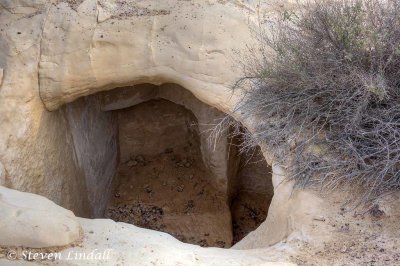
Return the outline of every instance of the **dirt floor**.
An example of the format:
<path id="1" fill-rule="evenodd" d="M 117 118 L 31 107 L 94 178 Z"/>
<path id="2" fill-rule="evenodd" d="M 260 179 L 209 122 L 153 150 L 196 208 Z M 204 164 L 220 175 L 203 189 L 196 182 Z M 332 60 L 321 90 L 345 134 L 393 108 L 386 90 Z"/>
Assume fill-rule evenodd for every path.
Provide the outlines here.
<path id="1" fill-rule="evenodd" d="M 207 246 L 229 247 L 232 243 L 232 229 L 230 212 L 225 193 L 216 189 L 209 175 L 202 164 L 200 156 L 196 150 L 188 145 L 185 151 L 178 152 L 170 149 L 159 155 L 146 157 L 139 155 L 119 166 L 119 173 L 116 182 L 114 195 L 106 211 L 106 217 L 115 220 L 134 224 L 141 227 L 152 229 L 169 233 L 184 242 Z"/>
<path id="2" fill-rule="evenodd" d="M 258 194 L 246 192 L 242 192 L 238 193 L 232 201 L 231 206 L 232 219 L 233 233 L 233 245 L 239 241 L 244 238 L 247 234 L 254 230 L 266 219 L 270 200 L 265 194 Z"/>
<path id="3" fill-rule="evenodd" d="M 266 219 L 270 199 L 263 195 L 243 191 L 237 194 L 232 201 L 230 210 L 227 201 L 227 194 L 223 191 L 218 191 L 204 168 L 198 154 L 188 146 L 188 152 L 183 155 L 175 152 L 171 149 L 156 156 L 145 156 L 138 155 L 120 166 L 113 196 L 106 211 L 106 217 L 114 220 L 134 224 L 141 227 L 169 233 L 184 242 L 206 246 L 229 247 L 240 240 L 250 232 L 257 228 Z"/>

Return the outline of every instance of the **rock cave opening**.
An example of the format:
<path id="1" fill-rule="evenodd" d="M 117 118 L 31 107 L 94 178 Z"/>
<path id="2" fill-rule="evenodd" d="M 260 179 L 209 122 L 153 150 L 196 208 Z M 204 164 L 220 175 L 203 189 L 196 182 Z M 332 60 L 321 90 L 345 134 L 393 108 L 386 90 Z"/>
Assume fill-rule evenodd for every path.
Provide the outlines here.
<path id="1" fill-rule="evenodd" d="M 89 201 L 92 206 L 93 217 L 105 217 L 115 221 L 129 223 L 141 227 L 169 233 L 183 242 L 204 246 L 229 248 L 255 229 L 266 219 L 269 205 L 273 197 L 272 170 L 265 160 L 259 148 L 247 154 L 239 153 L 240 137 L 231 137 L 229 132 L 223 133 L 214 145 L 210 144 L 210 129 L 214 123 L 227 115 L 217 109 L 202 102 L 187 90 L 175 84 L 166 84 L 159 86 L 147 84 L 118 88 L 85 97 L 86 104 L 90 103 L 89 98 L 94 97 L 99 109 L 99 116 L 108 116 L 104 123 L 109 125 L 107 132 L 113 132 L 113 138 L 103 138 L 105 148 L 112 147 L 111 156 L 103 156 L 97 150 L 93 160 L 102 159 L 105 164 L 114 169 L 114 174 L 101 177 L 95 177 L 86 181 Z M 98 124 L 93 117 L 87 117 L 83 122 L 87 120 L 94 124 Z M 79 145 L 83 155 L 94 152 L 85 152 L 84 145 Z M 88 139 L 88 136 L 78 136 L 78 131 L 74 139 Z M 69 104 L 70 112 L 77 108 Z"/>

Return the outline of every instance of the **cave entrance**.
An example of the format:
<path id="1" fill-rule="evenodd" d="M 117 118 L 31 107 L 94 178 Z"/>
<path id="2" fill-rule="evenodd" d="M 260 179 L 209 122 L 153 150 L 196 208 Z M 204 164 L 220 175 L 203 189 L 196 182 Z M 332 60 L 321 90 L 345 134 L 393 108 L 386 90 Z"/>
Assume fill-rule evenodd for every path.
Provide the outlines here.
<path id="1" fill-rule="evenodd" d="M 151 100 L 126 109 L 118 110 L 119 132 L 120 162 L 115 182 L 113 193 L 106 211 L 106 217 L 119 221 L 131 223 L 144 228 L 167 232 L 183 242 L 192 243 L 204 246 L 229 246 L 232 241 L 230 214 L 225 191 L 213 178 L 210 172 L 203 163 L 200 147 L 200 138 L 196 119 L 190 111 L 181 106 L 165 100 Z"/>
<path id="2" fill-rule="evenodd" d="M 226 116 L 220 111 L 201 102 L 188 91 L 174 84 L 158 86 L 144 84 L 139 86 L 120 88 L 100 94 L 103 110 L 111 112 L 117 123 L 118 166 L 111 187 L 109 199 L 105 206 L 104 216 L 119 222 L 129 223 L 140 227 L 167 232 L 183 242 L 195 244 L 202 246 L 230 247 L 256 228 L 265 220 L 273 192 L 271 177 L 271 169 L 258 149 L 244 155 L 237 152 L 241 142 L 240 137 L 231 138 L 228 132 L 222 134 L 215 145 L 210 145 L 208 131 L 215 121 Z"/>

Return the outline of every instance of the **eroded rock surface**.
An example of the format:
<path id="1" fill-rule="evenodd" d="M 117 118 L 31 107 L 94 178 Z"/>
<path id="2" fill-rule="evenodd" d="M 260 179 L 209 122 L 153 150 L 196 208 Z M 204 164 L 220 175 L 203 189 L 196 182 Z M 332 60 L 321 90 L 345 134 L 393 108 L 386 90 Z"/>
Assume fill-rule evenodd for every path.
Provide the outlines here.
<path id="1" fill-rule="evenodd" d="M 246 45 L 253 42 L 249 25 L 257 19 L 259 8 L 253 1 L 151 1 L 100 1 L 90 0 L 80 1 L 9 0 L 1 2 L 0 37 L 0 114 L 0 160 L 7 171 L 6 185 L 11 188 L 42 195 L 80 216 L 90 216 L 93 210 L 91 205 L 101 193 L 107 194 L 106 189 L 88 194 L 89 184 L 96 183 L 97 171 L 89 166 L 84 169 L 79 159 L 97 155 L 98 151 L 90 148 L 94 136 L 101 135 L 101 128 L 77 140 L 73 128 L 85 128 L 84 124 L 97 116 L 90 105 L 77 107 L 69 113 L 65 104 L 87 95 L 119 87 L 145 83 L 159 84 L 176 83 L 188 90 L 205 103 L 229 113 L 233 112 L 238 98 L 229 89 L 241 74 L 236 61 L 246 50 Z M 71 213 L 37 195 L 14 192 L 1 187 L 0 245 L 34 247 L 67 245 L 78 239 L 79 223 L 84 233 L 81 246 L 66 248 L 64 252 L 113 248 L 112 262 L 128 265 L 157 263 L 169 265 L 183 264 L 188 265 L 277 265 L 277 261 L 321 265 L 336 262 L 340 264 L 398 264 L 399 213 L 397 194 L 380 202 L 378 207 L 359 213 L 341 211 L 343 195 L 339 193 L 330 200 L 311 190 L 293 190 L 292 182 L 282 182 L 285 176 L 284 169 L 275 164 L 267 150 L 263 150 L 264 156 L 273 167 L 274 196 L 268 212 L 267 220 L 231 249 L 206 249 L 182 243 L 166 234 L 106 220 L 75 219 Z M 110 165 L 105 168 L 103 182 L 109 179 L 114 157 L 102 153 L 105 149 L 114 147 L 111 139 L 104 137 L 100 157 Z M 272 15 L 285 4 L 280 1 L 262 2 L 263 14 Z M 0 263 L 6 265 L 27 264 L 22 260 L 10 262 L 2 257 Z M 63 265 L 80 265 L 88 262 L 62 260 Z M 246 126 L 251 127 L 251 121 L 241 121 Z M 78 111 L 74 119 L 70 119 L 74 110 Z M 109 261 L 96 263 L 109 266 Z M 232 113 L 239 121 L 241 115 Z"/>
<path id="2" fill-rule="evenodd" d="M 0 186 L 5 186 L 6 180 L 6 174 L 5 169 L 2 163 L 0 161 Z"/>
<path id="3" fill-rule="evenodd" d="M 62 208 L 45 198 L 33 194 L 16 191 L 0 186 L 0 246 L 21 246 L 35 248 L 40 248 L 60 246 L 67 246 L 80 240 L 81 227 L 75 215 L 70 211 Z"/>
<path id="4" fill-rule="evenodd" d="M 129 1 L 118 1 L 114 2 L 86 0 L 75 10 L 65 3 L 49 6 L 47 17 L 43 25 L 43 31 L 40 61 L 40 94 L 48 109 L 54 110 L 64 103 L 69 102 L 81 96 L 108 89 L 147 82 L 159 85 L 165 83 L 176 83 L 191 91 L 203 101 L 226 111 L 230 109 L 235 100 L 228 89 L 232 86 L 240 72 L 234 61 L 240 60 L 240 55 L 253 40 L 249 28 L 249 23 L 256 13 L 232 1 L 157 1 L 151 0 L 143 2 Z"/>

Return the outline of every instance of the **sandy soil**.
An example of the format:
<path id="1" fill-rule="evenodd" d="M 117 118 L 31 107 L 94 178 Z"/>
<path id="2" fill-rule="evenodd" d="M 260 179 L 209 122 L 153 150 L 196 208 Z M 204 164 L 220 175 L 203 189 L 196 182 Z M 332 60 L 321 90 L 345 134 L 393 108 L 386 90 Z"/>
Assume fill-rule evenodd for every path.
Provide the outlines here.
<path id="1" fill-rule="evenodd" d="M 225 191 L 219 191 L 202 164 L 200 156 L 196 150 L 188 145 L 185 150 L 177 151 L 170 149 L 161 154 L 153 156 L 138 156 L 120 166 L 113 196 L 106 211 L 106 217 L 116 220 L 134 224 L 138 226 L 161 231 L 169 233 L 184 242 L 207 246 L 230 247 L 232 242 L 232 229 L 230 212 Z"/>
<path id="2" fill-rule="evenodd" d="M 384 266 L 389 265 L 400 265 L 400 240 L 399 236 L 400 230 L 399 216 L 395 213 L 391 214 L 384 211 L 386 210 L 377 204 L 369 207 L 366 206 L 349 211 L 342 208 L 337 204 L 337 214 L 330 217 L 323 217 L 316 219 L 313 223 L 315 230 L 320 230 L 328 224 L 328 230 L 325 230 L 327 236 L 331 236 L 331 240 L 319 242 L 316 238 L 307 242 L 299 241 L 297 255 L 292 257 L 292 261 L 299 265 L 380 265 Z M 336 202 L 342 202 L 339 198 Z"/>

